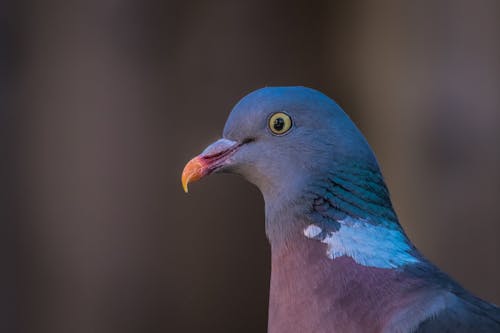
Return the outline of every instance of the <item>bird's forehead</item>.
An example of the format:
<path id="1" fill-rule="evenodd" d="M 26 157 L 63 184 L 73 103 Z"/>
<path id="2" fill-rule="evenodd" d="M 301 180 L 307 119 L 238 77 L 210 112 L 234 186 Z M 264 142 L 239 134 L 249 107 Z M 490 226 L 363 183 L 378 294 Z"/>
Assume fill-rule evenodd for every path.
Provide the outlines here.
<path id="1" fill-rule="evenodd" d="M 262 109 L 253 108 L 249 108 L 235 107 L 231 112 L 226 122 L 223 133 L 224 137 L 234 139 L 238 139 L 239 136 L 247 136 L 251 133 L 263 128 L 264 128 L 265 124 L 264 120 L 264 113 Z"/>

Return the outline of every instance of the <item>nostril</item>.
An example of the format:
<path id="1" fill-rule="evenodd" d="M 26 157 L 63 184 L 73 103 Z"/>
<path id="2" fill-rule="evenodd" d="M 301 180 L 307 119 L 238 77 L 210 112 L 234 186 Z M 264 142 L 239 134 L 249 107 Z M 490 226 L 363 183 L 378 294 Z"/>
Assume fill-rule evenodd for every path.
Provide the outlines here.
<path id="1" fill-rule="evenodd" d="M 256 140 L 253 138 L 247 138 L 243 140 L 242 143 L 243 144 L 251 143 L 252 142 Z"/>

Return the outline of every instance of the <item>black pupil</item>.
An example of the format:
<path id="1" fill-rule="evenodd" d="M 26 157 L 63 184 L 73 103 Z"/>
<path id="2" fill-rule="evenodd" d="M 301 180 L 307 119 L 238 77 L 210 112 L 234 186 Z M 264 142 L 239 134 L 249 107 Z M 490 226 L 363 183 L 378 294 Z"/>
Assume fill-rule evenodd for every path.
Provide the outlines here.
<path id="1" fill-rule="evenodd" d="M 285 122 L 283 118 L 279 117 L 274 120 L 273 127 L 276 131 L 280 131 L 283 130 L 284 126 L 285 126 Z"/>

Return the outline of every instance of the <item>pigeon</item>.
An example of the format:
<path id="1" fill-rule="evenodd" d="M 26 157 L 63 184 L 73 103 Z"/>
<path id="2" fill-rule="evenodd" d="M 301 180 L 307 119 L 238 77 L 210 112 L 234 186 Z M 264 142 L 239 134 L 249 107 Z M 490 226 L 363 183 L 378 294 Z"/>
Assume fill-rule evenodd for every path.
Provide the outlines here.
<path id="1" fill-rule="evenodd" d="M 223 131 L 223 136 L 186 164 L 182 174 L 182 184 L 186 193 L 188 184 L 214 173 L 231 173 L 240 175 L 258 187 L 265 201 L 265 227 L 271 250 L 271 273 L 268 318 L 268 333 L 315 332 L 500 332 L 500 308 L 474 296 L 425 258 L 410 241 L 400 225 L 374 153 L 356 125 L 334 101 L 319 91 L 304 87 L 266 87 L 250 93 L 239 101 L 230 113 Z"/>

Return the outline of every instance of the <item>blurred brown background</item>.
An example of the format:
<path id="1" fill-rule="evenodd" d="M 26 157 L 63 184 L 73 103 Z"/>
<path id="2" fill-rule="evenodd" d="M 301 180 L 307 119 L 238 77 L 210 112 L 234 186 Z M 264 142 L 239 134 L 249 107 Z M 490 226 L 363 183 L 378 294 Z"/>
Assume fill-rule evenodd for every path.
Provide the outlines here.
<path id="1" fill-rule="evenodd" d="M 184 163 L 220 134 L 231 106 L 248 91 L 267 85 L 304 85 L 317 88 L 336 99 L 359 125 L 377 153 L 403 226 L 423 253 L 475 294 L 500 304 L 500 172 L 500 1 L 267 1 L 39 0 L 25 0 L 0 3 L 1 70 L 0 87 L 1 181 L 2 253 L 7 254 L 2 267 L 2 331 L 37 332 L 266 332 L 269 254 L 265 236 L 262 199 L 256 188 L 233 176 L 213 176 L 191 187 L 190 195 L 183 194 L 179 177 Z"/>

